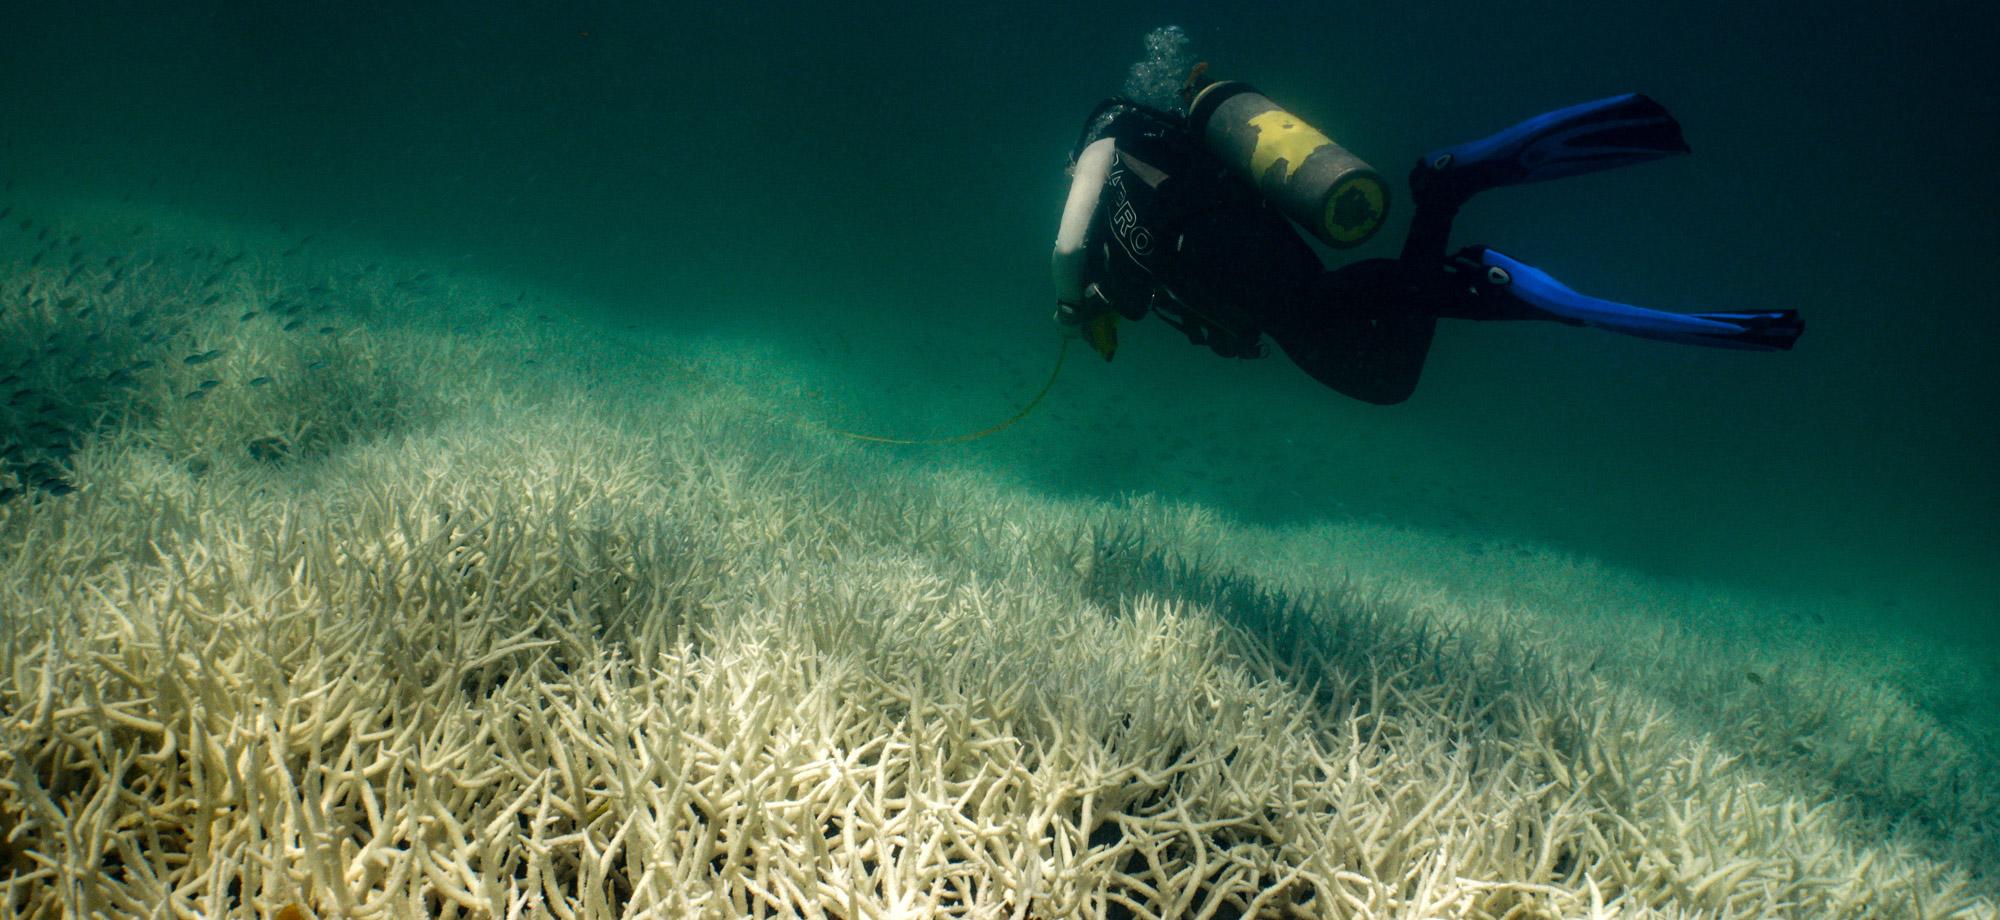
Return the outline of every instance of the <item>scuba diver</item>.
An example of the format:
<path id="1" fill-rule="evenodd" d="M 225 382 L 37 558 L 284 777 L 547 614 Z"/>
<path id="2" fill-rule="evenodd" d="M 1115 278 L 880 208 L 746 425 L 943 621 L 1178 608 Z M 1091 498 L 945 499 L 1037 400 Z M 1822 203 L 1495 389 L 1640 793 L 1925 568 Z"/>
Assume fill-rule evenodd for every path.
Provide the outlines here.
<path id="1" fill-rule="evenodd" d="M 1116 321 L 1153 314 L 1223 357 L 1261 358 L 1267 335 L 1307 374 L 1349 397 L 1384 406 L 1405 401 L 1415 389 L 1439 319 L 1549 321 L 1686 344 L 1756 350 L 1790 350 L 1804 326 L 1794 310 L 1672 314 L 1578 294 L 1541 270 L 1483 245 L 1449 251 L 1450 223 L 1471 197 L 1489 188 L 1567 177 L 1690 152 L 1678 124 L 1662 105 L 1641 94 L 1620 95 L 1545 113 L 1481 139 L 1433 151 L 1420 159 L 1408 178 L 1415 212 L 1399 257 L 1366 260 L 1328 271 L 1294 225 L 1335 249 L 1357 246 L 1380 229 L 1390 201 L 1386 184 L 1366 163 L 1244 83 L 1210 81 L 1197 63 L 1178 90 L 1179 108 L 1170 111 L 1118 95 L 1097 105 L 1070 155 L 1073 176 L 1052 257 L 1058 322 L 1110 361 L 1116 347 Z"/>

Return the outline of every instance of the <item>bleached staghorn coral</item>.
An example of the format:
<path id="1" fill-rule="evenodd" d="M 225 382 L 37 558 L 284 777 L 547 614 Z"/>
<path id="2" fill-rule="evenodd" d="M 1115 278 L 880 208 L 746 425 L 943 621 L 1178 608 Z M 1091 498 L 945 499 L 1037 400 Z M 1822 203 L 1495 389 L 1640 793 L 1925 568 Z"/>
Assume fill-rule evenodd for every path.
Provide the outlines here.
<path id="1" fill-rule="evenodd" d="M 0 823 L 9 911 L 29 915 L 270 915 L 299 904 L 322 916 L 1762 916 L 1993 916 L 1951 863 L 1857 837 L 1826 800 L 1808 799 L 1715 741 L 1711 729 L 1604 673 L 1590 672 L 1531 609 L 1475 611 L 1423 582 L 1290 577 L 1224 554 L 1257 535 L 1196 510 L 1056 504 L 967 477 L 907 468 L 871 471 L 868 455 L 762 421 L 742 397 L 675 370 L 521 370 L 521 348 L 589 358 L 593 340 L 523 325 L 464 344 L 463 373 L 435 374 L 436 337 L 385 324 L 355 332 L 356 346 L 415 393 L 413 421 L 355 431 L 321 457 L 274 465 L 220 445 L 244 435 L 229 419 L 190 414 L 178 443 L 142 430 L 104 432 L 78 454 L 77 495 L 1 508 Z M 574 396 L 607 376 L 618 396 Z M 480 380 L 496 366 L 535 385 Z"/>
<path id="2" fill-rule="evenodd" d="M 1554 659 L 1572 661 L 1714 733 L 1718 742 L 1783 778 L 1785 788 L 1814 801 L 1837 800 L 1850 835 L 1867 838 L 1903 835 L 1916 847 L 1979 870 L 2000 839 L 2000 764 L 1991 727 L 1966 717 L 1948 722 L 1923 702 L 1907 674 L 1920 672 L 1934 689 L 1945 684 L 1960 706 L 1976 704 L 2000 688 L 1978 673 L 1978 647 L 1949 647 L 1822 599 L 1758 596 L 1701 584 L 1662 584 L 1585 559 L 1529 546 L 1475 556 L 1446 540 L 1396 527 L 1350 524 L 1274 535 L 1236 531 L 1219 560 L 1279 585 L 1307 584 L 1324 559 L 1340 559 L 1345 571 L 1371 585 L 1424 588 L 1420 599 L 1468 630 L 1529 630 L 1567 649 Z M 1154 507 L 1147 514 L 1171 520 L 1173 512 Z M 1206 546 L 1206 537 L 1188 533 L 1182 540 Z"/>

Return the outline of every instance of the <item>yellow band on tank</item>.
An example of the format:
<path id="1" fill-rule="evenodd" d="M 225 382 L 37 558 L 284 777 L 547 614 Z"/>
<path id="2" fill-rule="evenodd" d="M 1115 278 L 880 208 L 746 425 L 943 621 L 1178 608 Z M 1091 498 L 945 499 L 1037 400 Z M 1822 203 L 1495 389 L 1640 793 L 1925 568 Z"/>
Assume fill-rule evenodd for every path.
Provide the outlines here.
<path id="1" fill-rule="evenodd" d="M 1280 109 L 1271 109 L 1249 119 L 1247 123 L 1257 129 L 1256 144 L 1251 156 L 1253 174 L 1261 179 L 1272 166 L 1282 159 L 1286 165 L 1286 172 L 1296 171 L 1314 151 L 1333 142 L 1326 135 L 1291 114 Z M 1283 182 L 1288 176 L 1282 172 L 1276 179 Z"/>
<path id="2" fill-rule="evenodd" d="M 1386 216 L 1388 193 L 1380 178 L 1372 173 L 1364 172 L 1343 178 L 1328 195 L 1322 217 L 1322 222 L 1329 244 L 1342 247 L 1358 245 L 1371 237 L 1381 226 Z"/>

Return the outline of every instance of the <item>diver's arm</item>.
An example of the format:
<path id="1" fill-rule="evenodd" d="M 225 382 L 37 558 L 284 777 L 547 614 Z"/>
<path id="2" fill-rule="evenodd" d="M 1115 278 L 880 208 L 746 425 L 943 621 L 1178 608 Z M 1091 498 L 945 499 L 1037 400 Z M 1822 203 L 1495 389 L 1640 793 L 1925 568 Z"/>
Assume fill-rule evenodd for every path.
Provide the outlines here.
<path id="1" fill-rule="evenodd" d="M 1081 321 L 1085 299 L 1087 251 L 1088 236 L 1114 155 L 1114 141 L 1107 137 L 1092 142 L 1078 155 L 1051 260 L 1052 277 L 1061 320 L 1066 307 L 1071 322 Z"/>

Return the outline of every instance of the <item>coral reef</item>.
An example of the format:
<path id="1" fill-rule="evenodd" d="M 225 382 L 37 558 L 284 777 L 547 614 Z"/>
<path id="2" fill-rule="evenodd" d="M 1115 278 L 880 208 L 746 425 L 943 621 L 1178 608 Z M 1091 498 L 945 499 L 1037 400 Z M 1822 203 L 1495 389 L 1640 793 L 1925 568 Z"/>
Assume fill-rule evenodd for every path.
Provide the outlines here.
<path id="1" fill-rule="evenodd" d="M 785 421 L 716 354 L 549 322 L 475 281 L 271 258 L 228 265 L 173 249 L 89 303 L 112 328 L 166 300 L 180 303 L 168 355 L 226 348 L 212 363 L 157 362 L 62 413 L 61 490 L 27 487 L 0 505 L 0 913 L 31 917 L 1369 917 L 1994 917 L 1992 769 L 1970 743 L 1802 643 L 1753 643 L 1712 604 L 1538 549 L 1468 579 L 1420 535 L 1339 523 L 1299 534 L 1255 530 L 1173 503 L 1055 501 L 969 471 L 902 462 Z M 106 283 L 21 265 L 0 322 L 31 316 L 69 337 L 65 285 Z M 295 297 L 321 312 L 310 335 L 243 315 Z M 86 370 L 33 366 L 44 386 L 149 360 L 135 351 Z M 1760 676 L 1704 698 L 1701 685 L 1748 667 Z M 179 286 L 220 271 L 215 304 Z M 109 233 L 87 212 L 64 218 L 94 239 Z"/>

